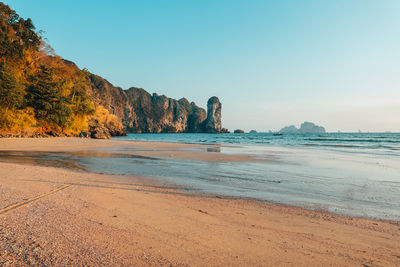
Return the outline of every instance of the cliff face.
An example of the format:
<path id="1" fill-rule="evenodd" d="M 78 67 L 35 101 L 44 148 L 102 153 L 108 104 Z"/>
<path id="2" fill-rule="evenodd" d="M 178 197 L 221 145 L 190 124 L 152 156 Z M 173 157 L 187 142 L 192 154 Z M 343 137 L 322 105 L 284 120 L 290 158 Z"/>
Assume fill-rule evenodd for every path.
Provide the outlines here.
<path id="1" fill-rule="evenodd" d="M 222 125 L 221 124 L 221 104 L 218 98 L 214 96 L 209 99 L 207 105 L 207 118 L 206 122 L 205 131 L 209 133 L 217 133 L 221 132 Z"/>
<path id="2" fill-rule="evenodd" d="M 183 98 L 179 100 L 168 98 L 164 95 L 160 96 L 156 94 L 151 95 L 143 89 L 133 87 L 126 90 L 116 87 L 101 77 L 94 75 L 90 75 L 91 87 L 91 96 L 94 102 L 101 105 L 120 118 L 127 132 L 150 133 L 158 133 L 162 132 L 175 133 L 189 132 L 193 133 L 206 132 L 216 133 L 221 131 L 221 104 L 217 97 L 212 97 L 208 102 L 208 113 L 193 102 L 189 103 L 187 99 Z"/>

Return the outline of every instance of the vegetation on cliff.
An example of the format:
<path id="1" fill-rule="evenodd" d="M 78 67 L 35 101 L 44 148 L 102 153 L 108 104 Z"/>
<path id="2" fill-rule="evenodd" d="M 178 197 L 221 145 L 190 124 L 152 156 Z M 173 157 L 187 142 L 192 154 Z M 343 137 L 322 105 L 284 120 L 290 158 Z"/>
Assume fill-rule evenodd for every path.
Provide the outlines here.
<path id="1" fill-rule="evenodd" d="M 88 71 L 79 69 L 75 64 L 62 59 L 54 53 L 53 49 L 43 41 L 40 33 L 36 31 L 31 19 L 24 19 L 8 6 L 0 2 L 0 135 L 11 136 L 39 136 L 48 134 L 55 135 L 76 135 L 83 131 L 89 130 L 88 117 L 105 115 L 96 111 L 96 107 L 89 95 L 91 88 Z M 100 117 L 97 121 L 103 121 Z M 113 124 L 121 123 L 117 121 Z"/>
<path id="2" fill-rule="evenodd" d="M 101 77 L 90 73 L 85 69 L 81 70 L 75 64 L 56 55 L 51 47 L 44 42 L 39 32 L 37 32 L 31 20 L 22 18 L 6 5 L 0 2 L 0 136 L 89 136 L 95 138 L 108 138 L 112 136 L 124 135 L 126 130 L 130 132 L 156 133 L 167 132 L 175 133 L 180 132 L 207 132 L 214 133 L 221 132 L 221 105 L 217 97 L 210 98 L 207 112 L 195 104 L 183 98 L 179 100 L 172 99 L 162 95 L 150 94 L 143 89 L 133 87 L 126 90 L 116 87 Z"/>

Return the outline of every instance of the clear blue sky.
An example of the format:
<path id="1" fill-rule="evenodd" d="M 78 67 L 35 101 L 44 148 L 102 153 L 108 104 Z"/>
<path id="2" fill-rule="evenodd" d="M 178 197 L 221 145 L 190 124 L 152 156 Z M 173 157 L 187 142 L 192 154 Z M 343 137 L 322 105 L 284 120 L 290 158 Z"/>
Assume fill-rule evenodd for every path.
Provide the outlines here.
<path id="1" fill-rule="evenodd" d="M 214 95 L 219 97 L 223 105 L 223 126 L 232 130 L 237 128 L 263 130 L 275 130 L 290 124 L 298 125 L 306 120 L 325 126 L 330 131 L 386 131 L 400 131 L 400 0 L 333 0 L 329 1 L 269 0 L 223 0 L 95 1 L 13 0 L 5 1 L 22 16 L 32 18 L 37 29 L 45 31 L 44 36 L 59 55 L 74 62 L 107 79 L 112 83 L 125 89 L 134 86 L 176 98 L 184 97 L 204 107 L 208 98 Z"/>

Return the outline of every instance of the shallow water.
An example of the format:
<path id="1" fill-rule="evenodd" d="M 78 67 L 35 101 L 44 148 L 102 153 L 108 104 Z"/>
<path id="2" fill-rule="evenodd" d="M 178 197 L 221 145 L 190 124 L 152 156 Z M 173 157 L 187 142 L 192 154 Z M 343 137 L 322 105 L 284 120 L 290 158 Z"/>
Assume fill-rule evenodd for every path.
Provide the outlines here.
<path id="1" fill-rule="evenodd" d="M 400 133 L 335 133 L 313 134 L 289 134 L 281 136 L 275 136 L 271 133 L 219 134 L 198 134 L 182 133 L 180 134 L 129 134 L 124 137 L 118 137 L 115 139 L 124 140 L 157 141 L 166 142 L 209 144 L 229 144 L 252 145 L 261 146 L 265 145 L 274 146 L 286 146 L 311 147 L 322 148 L 332 150 L 339 150 L 345 152 L 349 152 L 373 154 L 387 154 L 400 156 Z"/>
<path id="2" fill-rule="evenodd" d="M 223 147 L 219 148 L 221 153 L 244 154 L 253 154 L 267 161 L 253 162 L 210 162 L 189 160 L 161 159 L 157 161 L 144 159 L 92 158 L 86 158 L 80 163 L 90 171 L 111 174 L 133 174 L 157 179 L 161 182 L 166 182 L 183 185 L 193 191 L 232 196 L 253 198 L 315 209 L 320 209 L 344 215 L 393 220 L 400 220 L 400 166 L 398 160 L 391 157 L 361 154 L 359 155 L 313 149 L 276 147 L 256 147 L 252 146 L 232 147 Z"/>
<path id="3" fill-rule="evenodd" d="M 24 164 L 36 165 L 48 167 L 55 167 L 71 169 L 78 170 L 84 170 L 83 167 L 79 166 L 79 160 L 72 154 L 57 152 L 52 152 L 30 151 L 8 151 L 0 150 L 0 162 L 8 162 Z"/>
<path id="4" fill-rule="evenodd" d="M 0 153 L 0 161 L 14 161 L 60 167 L 74 168 L 99 173 L 129 175 L 137 175 L 157 180 L 163 183 L 170 183 L 183 186 L 187 191 L 202 192 L 212 194 L 253 198 L 314 209 L 320 209 L 344 215 L 400 221 L 400 161 L 397 153 L 383 153 L 383 149 L 376 153 L 368 153 L 369 149 L 338 149 L 301 145 L 275 145 L 241 144 L 232 146 L 222 145 L 210 145 L 189 149 L 200 150 L 210 153 L 251 154 L 261 160 L 256 162 L 212 162 L 151 157 L 131 154 L 136 150 L 125 151 L 124 147 L 97 151 L 85 151 L 77 153 L 57 153 L 4 151 Z M 158 134 L 155 139 L 163 136 Z"/>

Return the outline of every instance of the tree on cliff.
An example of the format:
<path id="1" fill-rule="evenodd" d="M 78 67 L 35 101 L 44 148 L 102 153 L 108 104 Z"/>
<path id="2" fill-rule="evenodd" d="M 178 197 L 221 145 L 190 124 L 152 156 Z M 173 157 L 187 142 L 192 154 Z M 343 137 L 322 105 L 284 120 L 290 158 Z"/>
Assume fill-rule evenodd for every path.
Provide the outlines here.
<path id="1" fill-rule="evenodd" d="M 95 106 L 88 93 L 91 89 L 89 77 L 89 73 L 85 70 L 81 70 L 73 63 L 65 60 L 55 54 L 53 49 L 42 40 L 40 33 L 36 32 L 35 28 L 31 19 L 24 19 L 8 6 L 0 2 L 0 135 L 35 133 L 50 131 L 61 133 L 74 134 L 88 130 L 89 126 L 87 121 L 89 116 L 95 114 Z"/>
<path id="2" fill-rule="evenodd" d="M 56 79 L 52 70 L 44 66 L 42 66 L 40 70 L 36 75 L 31 77 L 31 84 L 27 90 L 27 100 L 28 106 L 33 107 L 35 111 L 35 116 L 37 120 L 51 123 L 61 127 L 63 129 L 71 123 L 70 121 L 71 109 L 68 105 L 72 103 L 68 98 L 63 95 L 63 85 L 65 81 Z"/>
<path id="3" fill-rule="evenodd" d="M 5 109 L 14 109 L 19 108 L 23 106 L 24 95 L 23 86 L 19 85 L 15 77 L 8 71 L 4 68 L 6 67 L 0 66 L 0 100 L 1 98 L 0 106 Z"/>
<path id="4" fill-rule="evenodd" d="M 1 64 L 5 65 L 7 60 L 11 60 L 14 61 L 23 58 L 26 51 L 29 50 L 37 50 L 41 43 L 41 37 L 35 32 L 35 28 L 31 20 L 31 19 L 24 20 L 23 18 L 20 18 L 18 14 L 8 6 L 0 2 L 0 52 Z"/>

